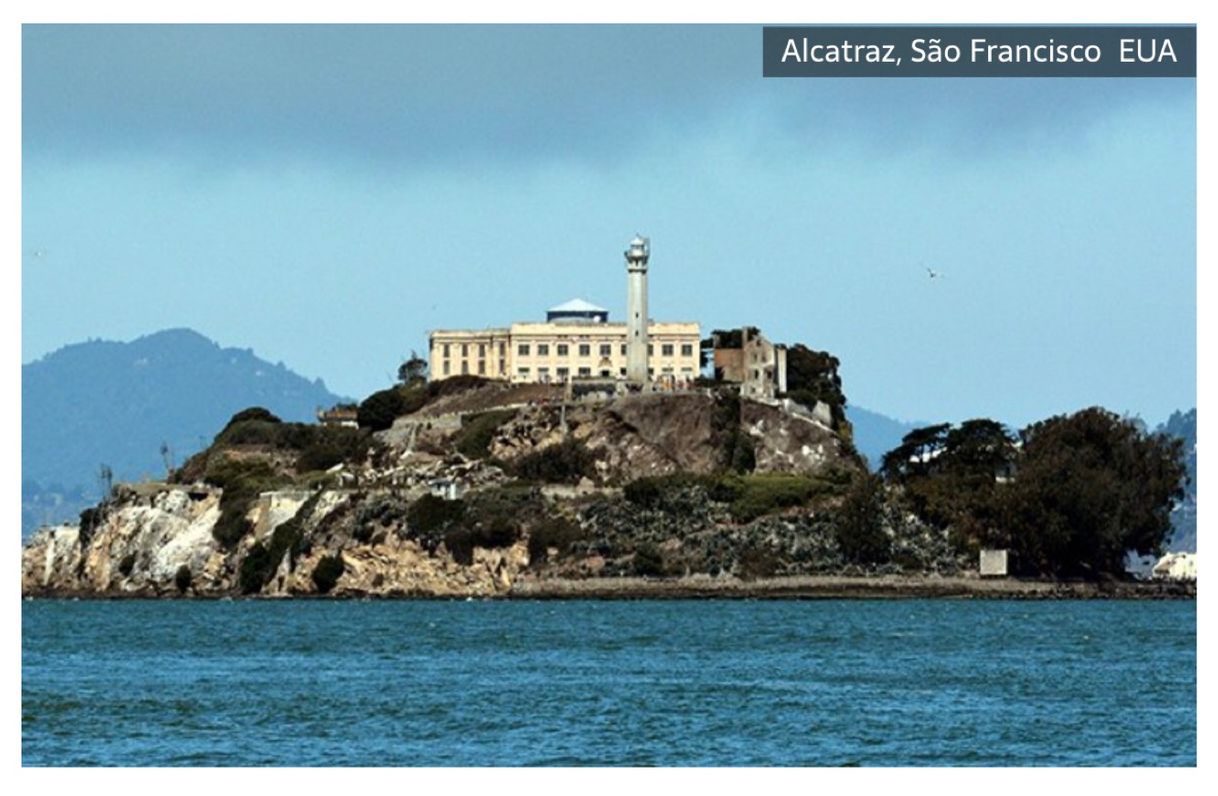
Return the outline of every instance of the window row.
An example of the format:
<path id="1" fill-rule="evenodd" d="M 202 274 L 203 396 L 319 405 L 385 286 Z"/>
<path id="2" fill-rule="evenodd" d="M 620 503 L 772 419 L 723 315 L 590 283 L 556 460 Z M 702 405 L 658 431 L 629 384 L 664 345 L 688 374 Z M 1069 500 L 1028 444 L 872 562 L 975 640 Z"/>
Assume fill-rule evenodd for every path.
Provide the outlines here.
<path id="1" fill-rule="evenodd" d="M 517 347 L 517 356 L 531 356 L 534 346 L 528 343 L 520 343 Z M 537 356 L 550 356 L 550 344 L 538 342 L 535 346 Z M 591 356 L 592 344 L 577 344 L 577 356 L 584 357 Z M 602 357 L 612 356 L 612 344 L 598 344 L 598 355 Z M 660 347 L 662 356 L 673 356 L 675 351 L 675 344 L 664 343 Z M 568 356 L 570 348 L 569 344 L 555 344 L 556 356 Z M 692 344 L 685 343 L 680 346 L 682 356 L 692 356 L 694 352 Z M 655 344 L 648 344 L 648 356 L 655 356 Z M 627 344 L 620 344 L 620 355 L 627 356 Z"/>

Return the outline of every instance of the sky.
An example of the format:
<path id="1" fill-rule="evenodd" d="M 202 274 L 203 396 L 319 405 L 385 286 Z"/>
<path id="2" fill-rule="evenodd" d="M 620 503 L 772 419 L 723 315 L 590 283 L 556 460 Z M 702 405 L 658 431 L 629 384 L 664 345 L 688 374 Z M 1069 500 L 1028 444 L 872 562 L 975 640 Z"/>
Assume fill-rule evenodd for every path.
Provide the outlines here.
<path id="1" fill-rule="evenodd" d="M 127 340 L 165 328 L 191 327 L 224 345 L 246 348 L 356 399 L 389 384 L 401 358 L 426 350 L 428 329 L 498 326 L 544 317 L 546 307 L 580 296 L 623 316 L 626 283 L 622 251 L 636 231 L 652 238 L 649 309 L 656 320 L 699 320 L 704 331 L 754 324 L 775 342 L 800 343 L 837 355 L 849 403 L 905 420 L 935 422 L 990 416 L 1016 426 L 1096 404 L 1155 423 L 1196 403 L 1196 81 L 1182 79 L 762 79 L 759 26 L 25 26 L 22 35 L 22 360 L 27 363 L 69 343 L 95 338 Z"/>

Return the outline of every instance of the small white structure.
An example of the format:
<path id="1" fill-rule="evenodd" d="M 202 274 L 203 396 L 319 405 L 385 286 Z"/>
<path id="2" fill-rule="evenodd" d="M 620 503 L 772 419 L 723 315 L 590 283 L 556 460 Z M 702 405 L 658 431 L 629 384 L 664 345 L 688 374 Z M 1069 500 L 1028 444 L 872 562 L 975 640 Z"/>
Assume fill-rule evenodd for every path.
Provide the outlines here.
<path id="1" fill-rule="evenodd" d="M 981 577 L 1006 577 L 1008 573 L 1008 551 L 1004 549 L 981 549 L 980 554 L 979 568 Z"/>
<path id="2" fill-rule="evenodd" d="M 466 490 L 464 485 L 456 479 L 446 478 L 438 478 L 430 481 L 428 485 L 430 494 L 448 501 L 456 500 L 460 499 Z"/>
<path id="3" fill-rule="evenodd" d="M 1156 580 L 1187 581 L 1197 581 L 1197 553 L 1167 553 L 1154 566 L 1151 573 L 1151 577 Z"/>

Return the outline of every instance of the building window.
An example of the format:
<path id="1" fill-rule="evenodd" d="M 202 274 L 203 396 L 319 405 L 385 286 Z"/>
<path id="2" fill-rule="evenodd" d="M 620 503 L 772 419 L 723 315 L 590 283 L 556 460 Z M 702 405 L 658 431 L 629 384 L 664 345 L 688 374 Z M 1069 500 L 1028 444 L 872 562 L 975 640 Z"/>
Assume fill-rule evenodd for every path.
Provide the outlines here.
<path id="1" fill-rule="evenodd" d="M 619 375 L 623 377 L 626 376 L 627 371 L 626 368 L 620 368 L 619 371 Z"/>
<path id="2" fill-rule="evenodd" d="M 603 357 L 607 357 L 611 356 L 611 352 L 612 348 L 610 344 L 601 344 L 599 347 L 599 355 Z"/>
<path id="3" fill-rule="evenodd" d="M 461 375 L 468 375 L 468 362 L 464 360 L 461 363 Z"/>
<path id="4" fill-rule="evenodd" d="M 609 378 L 611 375 L 611 371 L 608 369 L 602 369 L 599 373 L 600 377 L 605 378 Z"/>
<path id="5" fill-rule="evenodd" d="M 688 343 L 681 345 L 681 355 L 687 357 L 693 355 L 693 345 Z"/>
<path id="6" fill-rule="evenodd" d="M 558 344 L 556 347 L 558 356 L 563 357 L 568 356 L 569 348 L 567 344 Z"/>
<path id="7" fill-rule="evenodd" d="M 480 343 L 478 346 L 478 354 L 479 358 L 485 357 L 485 344 Z"/>
<path id="8" fill-rule="evenodd" d="M 530 375 L 530 369 L 527 367 L 519 367 L 518 370 L 518 376 L 526 378 Z"/>
<path id="9" fill-rule="evenodd" d="M 468 344 L 461 344 L 461 353 L 462 357 L 468 356 Z"/>
<path id="10" fill-rule="evenodd" d="M 506 352 L 506 347 L 504 342 L 500 342 L 498 345 L 498 353 L 500 357 L 504 357 Z"/>
<path id="11" fill-rule="evenodd" d="M 537 349 L 537 356 L 549 356 L 549 344 L 538 344 Z"/>
<path id="12" fill-rule="evenodd" d="M 529 344 L 518 344 L 518 355 L 523 356 L 528 356 L 530 353 L 530 348 Z"/>
<path id="13" fill-rule="evenodd" d="M 498 371 L 500 375 L 506 375 L 506 362 L 504 358 L 499 359 L 499 364 Z"/>
<path id="14" fill-rule="evenodd" d="M 671 367 L 666 367 L 662 368 L 662 373 L 666 375 L 669 375 L 673 373 L 673 368 Z"/>
<path id="15" fill-rule="evenodd" d="M 485 361 L 479 358 L 478 363 L 478 375 L 485 375 Z"/>
<path id="16" fill-rule="evenodd" d="M 590 356 L 591 348 L 590 344 L 579 344 L 578 349 L 578 353 L 580 357 L 585 357 Z"/>
<path id="17" fill-rule="evenodd" d="M 661 352 L 662 356 L 666 356 L 671 357 L 674 353 L 674 346 L 671 344 L 663 344 L 661 347 Z"/>
<path id="18" fill-rule="evenodd" d="M 627 355 L 627 344 L 622 344 L 620 347 L 620 353 L 623 357 Z"/>
<path id="19" fill-rule="evenodd" d="M 446 343 L 442 345 L 443 352 L 443 356 L 447 359 L 450 355 L 450 344 Z"/>
<path id="20" fill-rule="evenodd" d="M 569 374 L 569 369 L 565 367 L 558 367 L 556 371 L 557 378 L 561 381 L 565 381 Z"/>
<path id="21" fill-rule="evenodd" d="M 648 349 L 648 355 L 649 357 L 654 355 L 654 345 L 650 343 L 649 343 L 647 347 Z"/>
<path id="22" fill-rule="evenodd" d="M 443 375 L 447 376 L 450 375 L 450 362 L 446 359 L 443 363 Z"/>
<path id="23" fill-rule="evenodd" d="M 549 371 L 549 367 L 539 367 L 537 372 L 539 381 L 543 383 L 548 383 L 550 379 Z"/>
<path id="24" fill-rule="evenodd" d="M 580 367 L 578 370 L 578 375 L 581 377 L 587 377 L 591 375 L 591 369 L 588 367 Z"/>
<path id="25" fill-rule="evenodd" d="M 687 367 L 683 367 L 681 370 L 682 375 L 691 376 L 692 374 L 692 368 Z"/>

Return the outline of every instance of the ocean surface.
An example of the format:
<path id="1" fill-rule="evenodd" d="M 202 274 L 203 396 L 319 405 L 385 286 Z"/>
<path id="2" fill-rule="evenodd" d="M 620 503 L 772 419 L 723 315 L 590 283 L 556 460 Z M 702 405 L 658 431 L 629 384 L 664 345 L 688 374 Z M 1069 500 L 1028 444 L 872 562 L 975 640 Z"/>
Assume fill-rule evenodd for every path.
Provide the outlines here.
<path id="1" fill-rule="evenodd" d="M 888 601 L 366 602 L 344 601 L 23 601 L 22 755 L 23 765 L 192 766 L 646 765 L 883 766 L 1194 766 L 1196 762 L 1196 602 Z"/>

